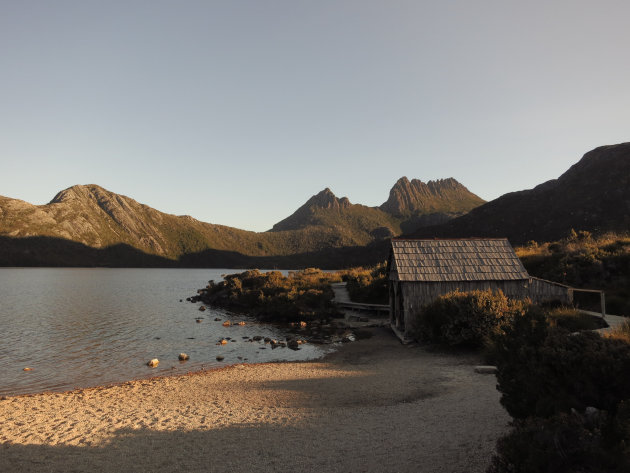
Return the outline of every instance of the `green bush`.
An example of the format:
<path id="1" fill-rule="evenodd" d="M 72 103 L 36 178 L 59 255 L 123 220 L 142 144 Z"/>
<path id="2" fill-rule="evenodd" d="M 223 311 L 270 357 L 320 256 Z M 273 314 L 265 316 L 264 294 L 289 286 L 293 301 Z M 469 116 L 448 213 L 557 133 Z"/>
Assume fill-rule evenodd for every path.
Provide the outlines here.
<path id="1" fill-rule="evenodd" d="M 501 330 L 502 326 L 511 321 L 515 314 L 524 310 L 526 306 L 525 302 L 508 299 L 501 291 L 495 292 L 489 290 L 465 292 L 455 291 L 440 297 L 423 308 L 420 315 L 411 330 L 416 338 L 423 340 L 454 345 L 463 345 L 477 347 L 482 346 L 487 338 L 494 331 Z"/>
<path id="2" fill-rule="evenodd" d="M 571 332 L 575 332 L 589 330 L 595 330 L 601 328 L 607 327 L 606 322 L 599 316 L 590 315 L 573 308 L 565 307 L 558 307 L 547 312 L 548 319 L 551 326 L 561 327 Z"/>
<path id="3" fill-rule="evenodd" d="M 218 283 L 210 282 L 206 289 L 202 290 L 197 298 L 207 304 L 224 307 L 237 311 L 245 311 L 262 319 L 272 321 L 298 321 L 319 318 L 335 317 L 340 314 L 332 302 L 334 295 L 329 283 L 340 281 L 340 276 L 335 273 L 326 273 L 316 269 L 311 268 L 300 271 L 291 272 L 286 277 L 277 271 L 262 273 L 257 270 L 252 270 L 224 276 L 224 280 Z"/>
<path id="4" fill-rule="evenodd" d="M 389 290 L 387 278 L 387 263 L 382 263 L 374 267 L 366 269 L 362 268 L 358 268 L 347 270 L 341 273 L 343 280 L 347 282 L 347 289 L 352 301 L 357 302 L 379 304 L 389 304 Z"/>
<path id="5" fill-rule="evenodd" d="M 531 416 L 548 417 L 575 409 L 581 412 L 588 406 L 613 412 L 621 400 L 630 398 L 630 346 L 622 341 L 604 338 L 593 332 L 585 332 L 572 335 L 561 328 L 549 328 L 541 311 L 533 309 L 514 319 L 514 323 L 501 334 L 494 337 L 494 345 L 497 368 L 498 389 L 502 394 L 501 403 L 512 417 L 521 419 Z"/>
<path id="6" fill-rule="evenodd" d="M 496 452 L 487 473 L 574 473 L 578 472 L 605 473 L 620 473 L 630 471 L 630 461 L 620 441 L 612 441 L 605 433 L 609 423 L 605 412 L 590 416 L 576 414 L 561 414 L 547 419 L 533 418 L 515 422 L 514 429 L 508 434 L 498 440 Z"/>

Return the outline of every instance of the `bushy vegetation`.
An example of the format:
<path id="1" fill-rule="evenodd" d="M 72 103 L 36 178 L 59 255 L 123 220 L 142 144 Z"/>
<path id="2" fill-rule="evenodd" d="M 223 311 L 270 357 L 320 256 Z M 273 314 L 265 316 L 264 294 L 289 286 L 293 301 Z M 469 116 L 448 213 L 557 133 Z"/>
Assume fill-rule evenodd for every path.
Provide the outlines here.
<path id="1" fill-rule="evenodd" d="M 201 290 L 197 299 L 209 304 L 220 306 L 239 311 L 245 311 L 264 320 L 283 321 L 303 321 L 335 317 L 340 315 L 332 302 L 334 295 L 329 283 L 341 281 L 337 273 L 327 273 L 314 268 L 292 272 L 287 277 L 276 271 L 261 273 L 258 269 L 224 276 L 224 280 L 218 283 L 211 281 L 205 289 Z"/>
<path id="2" fill-rule="evenodd" d="M 534 276 L 567 284 L 576 287 L 602 289 L 606 291 L 607 313 L 621 315 L 630 315 L 630 235 L 607 234 L 595 237 L 590 232 L 571 230 L 565 239 L 547 243 L 539 243 L 532 241 L 523 247 L 516 248 L 517 254 L 530 274 Z M 585 309 L 589 301 L 580 301 L 580 295 L 576 293 L 576 300 Z"/>
<path id="3" fill-rule="evenodd" d="M 515 420 L 513 431 L 498 441 L 497 454 L 489 471 L 495 473 L 520 472 L 572 472 L 579 471 L 600 472 L 609 471 L 616 472 L 627 471 L 630 466 L 630 412 L 628 405 L 630 398 L 630 344 L 618 339 L 602 337 L 594 332 L 571 333 L 557 324 L 551 327 L 546 315 L 539 307 L 532 306 L 492 335 L 493 357 L 497 366 L 498 389 L 502 394 L 501 403 Z"/>
<path id="4" fill-rule="evenodd" d="M 384 262 L 370 268 L 355 268 L 340 272 L 342 279 L 347 282 L 347 288 L 351 299 L 355 302 L 379 304 L 389 304 L 387 272 L 387 263 Z"/>
<path id="5" fill-rule="evenodd" d="M 549 419 L 533 418 L 515 422 L 513 430 L 497 442 L 497 454 L 493 459 L 487 473 L 566 473 L 589 472 L 625 473 L 630 470 L 628 453 L 621 444 L 630 441 L 630 436 L 619 433 L 624 440 L 611 445 L 606 433 L 608 416 L 602 413 L 587 415 L 573 414 L 560 414 Z"/>
<path id="6" fill-rule="evenodd" d="M 622 341 L 630 345 L 630 320 L 626 320 L 624 323 L 608 332 L 604 335 L 605 337 Z"/>
<path id="7" fill-rule="evenodd" d="M 587 314 L 571 307 L 559 307 L 548 310 L 546 314 L 548 321 L 551 327 L 561 327 L 571 332 L 575 332 L 589 330 L 594 330 L 607 327 L 606 322 L 599 316 Z"/>
<path id="8" fill-rule="evenodd" d="M 510 300 L 501 292 L 483 291 L 482 290 L 467 292 L 456 291 L 439 297 L 433 302 L 424 307 L 411 331 L 416 339 L 452 345 L 463 345 L 475 347 L 481 347 L 488 336 L 493 332 L 500 329 L 504 324 L 509 323 L 516 313 L 521 312 L 525 309 L 526 303 L 522 301 Z"/>

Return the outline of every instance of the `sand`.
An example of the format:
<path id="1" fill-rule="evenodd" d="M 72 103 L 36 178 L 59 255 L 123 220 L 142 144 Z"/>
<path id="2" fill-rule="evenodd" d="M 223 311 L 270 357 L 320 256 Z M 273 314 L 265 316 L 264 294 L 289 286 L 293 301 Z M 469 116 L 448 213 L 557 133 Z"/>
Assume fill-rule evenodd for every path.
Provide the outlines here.
<path id="1" fill-rule="evenodd" d="M 114 386 L 14 397 L 0 401 L 0 472 L 83 472 L 106 471 L 133 472 L 248 472 L 252 471 L 305 472 L 484 472 L 493 454 L 496 439 L 508 430 L 509 415 L 500 407 L 495 376 L 474 373 L 474 366 L 480 362 L 476 355 L 447 353 L 416 346 L 403 346 L 386 329 L 375 329 L 373 338 L 344 345 L 339 351 L 316 362 L 241 365 L 189 375 L 134 381 Z"/>

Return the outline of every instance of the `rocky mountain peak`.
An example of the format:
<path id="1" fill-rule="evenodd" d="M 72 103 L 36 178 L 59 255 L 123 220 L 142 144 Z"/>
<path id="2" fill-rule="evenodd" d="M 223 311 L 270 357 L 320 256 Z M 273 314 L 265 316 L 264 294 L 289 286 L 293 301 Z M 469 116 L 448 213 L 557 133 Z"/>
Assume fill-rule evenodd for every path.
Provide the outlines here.
<path id="1" fill-rule="evenodd" d="M 87 185 L 75 185 L 59 192 L 55 196 L 50 202 L 50 204 L 68 202 L 75 200 L 79 200 L 88 199 L 92 196 L 100 196 L 111 193 L 96 184 L 89 184 Z"/>
<path id="2" fill-rule="evenodd" d="M 425 183 L 417 179 L 410 180 L 404 175 L 392 187 L 388 200 L 381 205 L 380 209 L 394 215 L 401 216 L 420 213 L 451 212 L 465 212 L 485 202 L 480 198 L 472 193 L 464 186 L 453 178 L 441 179 Z"/>
<path id="3" fill-rule="evenodd" d="M 347 197 L 344 197 L 340 199 L 336 197 L 334 193 L 328 188 L 326 188 L 320 192 L 312 197 L 306 202 L 305 206 L 310 208 L 315 207 L 330 209 L 348 208 L 352 205 Z"/>

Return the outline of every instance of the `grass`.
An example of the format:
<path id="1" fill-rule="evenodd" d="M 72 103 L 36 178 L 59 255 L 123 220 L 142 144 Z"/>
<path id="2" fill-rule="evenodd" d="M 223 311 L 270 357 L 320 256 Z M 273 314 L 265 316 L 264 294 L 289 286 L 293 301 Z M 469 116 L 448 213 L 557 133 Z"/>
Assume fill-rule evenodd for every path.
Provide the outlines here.
<path id="1" fill-rule="evenodd" d="M 588 314 L 586 314 L 576 309 L 569 307 L 561 307 L 549 310 L 546 314 L 550 327 L 561 327 L 572 332 L 576 332 L 588 330 L 596 330 L 607 326 L 606 322 L 601 317 Z"/>
<path id="2" fill-rule="evenodd" d="M 610 331 L 605 333 L 604 336 L 607 338 L 619 340 L 624 342 L 630 345 L 630 320 L 626 320 L 624 323 L 615 328 Z"/>
<path id="3" fill-rule="evenodd" d="M 566 238 L 553 242 L 539 243 L 532 240 L 522 247 L 517 247 L 516 252 L 529 273 L 534 276 L 570 285 L 577 288 L 603 289 L 606 293 L 607 312 L 618 315 L 630 314 L 630 235 L 609 233 L 594 237 L 590 232 L 571 230 Z M 598 304 L 597 300 L 584 301 L 576 300 L 583 308 L 590 308 L 591 304 Z M 592 306 L 597 311 L 598 307 Z"/>

